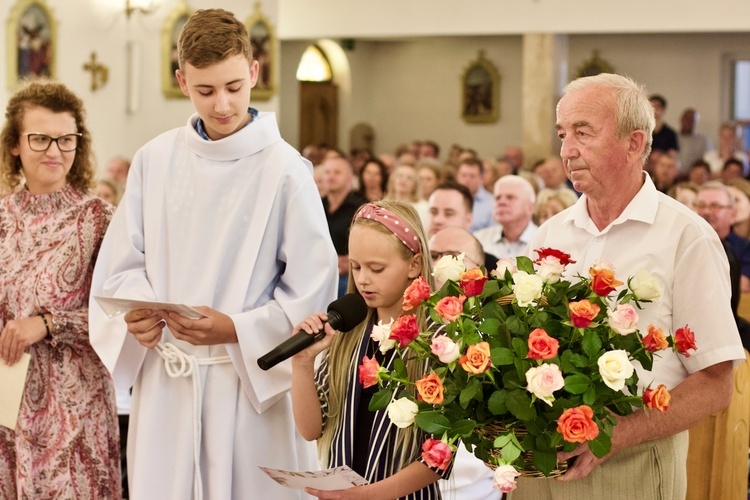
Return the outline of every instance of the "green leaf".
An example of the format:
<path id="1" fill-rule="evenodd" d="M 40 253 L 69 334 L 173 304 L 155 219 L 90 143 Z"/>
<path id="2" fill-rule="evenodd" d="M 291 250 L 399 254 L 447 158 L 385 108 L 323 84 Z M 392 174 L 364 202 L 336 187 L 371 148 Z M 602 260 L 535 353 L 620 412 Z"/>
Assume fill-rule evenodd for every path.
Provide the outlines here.
<path id="1" fill-rule="evenodd" d="M 574 366 L 571 359 L 573 355 L 571 350 L 565 350 L 560 357 L 560 367 L 563 372 L 568 373 L 574 371 Z"/>
<path id="2" fill-rule="evenodd" d="M 596 393 L 596 389 L 592 386 L 591 385 L 583 394 L 583 403 L 587 405 L 591 406 L 595 403 L 597 394 Z"/>
<path id="3" fill-rule="evenodd" d="M 546 476 L 548 476 L 553 469 L 557 466 L 557 459 L 555 451 L 548 451 L 536 450 L 532 452 L 532 461 L 536 468 Z"/>
<path id="4" fill-rule="evenodd" d="M 476 427 L 476 423 L 472 420 L 467 419 L 463 419 L 455 422 L 452 426 L 452 430 L 454 434 L 463 437 L 470 436 Z"/>
<path id="5" fill-rule="evenodd" d="M 427 433 L 440 436 L 449 431 L 451 427 L 449 419 L 437 411 L 428 411 L 426 412 L 421 412 L 416 415 L 415 420 L 416 425 Z"/>
<path id="6" fill-rule="evenodd" d="M 392 399 L 393 394 L 393 390 L 387 387 L 380 390 L 373 395 L 367 408 L 371 411 L 382 410 L 386 408 L 390 403 Z"/>
<path id="7" fill-rule="evenodd" d="M 588 443 L 589 448 L 596 457 L 601 458 L 607 454 L 611 449 L 611 440 L 610 436 L 606 433 L 600 431 L 599 435 L 593 440 Z"/>
<path id="8" fill-rule="evenodd" d="M 471 400 L 475 399 L 477 395 L 481 390 L 481 383 L 475 378 L 471 378 L 468 382 L 466 387 L 461 391 L 460 396 L 460 404 L 462 408 L 466 408 Z"/>
<path id="9" fill-rule="evenodd" d="M 500 324 L 501 324 L 499 320 L 494 318 L 486 318 L 479 326 L 479 331 L 485 334 L 492 336 L 496 336 L 499 332 Z"/>
<path id="10" fill-rule="evenodd" d="M 510 442 L 501 448 L 501 455 L 503 459 L 509 463 L 513 462 L 521 456 L 522 449 L 517 446 L 512 442 Z"/>
<path id="11" fill-rule="evenodd" d="M 502 434 L 495 438 L 493 445 L 496 448 L 502 448 L 508 444 L 512 442 L 513 434 L 509 432 L 505 434 Z"/>
<path id="12" fill-rule="evenodd" d="M 579 374 L 575 374 L 569 376 L 565 378 L 565 385 L 564 387 L 566 391 L 572 394 L 582 394 L 588 390 L 591 386 L 591 380 L 584 375 Z"/>
<path id="13" fill-rule="evenodd" d="M 517 390 L 513 390 L 508 393 L 506 400 L 506 404 L 509 411 L 517 418 L 525 421 L 534 419 L 538 415 L 532 403 L 531 399 L 525 391 Z"/>
<path id="14" fill-rule="evenodd" d="M 533 263 L 528 257 L 522 256 L 516 257 L 517 267 L 519 271 L 523 271 L 529 274 L 535 274 Z"/>
<path id="15" fill-rule="evenodd" d="M 496 367 L 510 365 L 514 364 L 515 357 L 513 353 L 510 349 L 503 347 L 498 348 L 491 350 L 491 357 L 492 365 Z"/>
<path id="16" fill-rule="evenodd" d="M 489 398 L 487 406 L 490 411 L 493 415 L 500 415 L 504 414 L 508 411 L 506 403 L 507 394 L 507 390 L 496 390 Z"/>
<path id="17" fill-rule="evenodd" d="M 586 355 L 592 358 L 596 356 L 602 348 L 602 344 L 601 340 L 596 332 L 589 330 L 587 330 L 584 334 L 582 345 L 583 351 Z"/>
<path id="18" fill-rule="evenodd" d="M 506 323 L 507 326 L 510 331 L 515 334 L 520 335 L 527 333 L 527 328 L 523 320 L 517 316 L 514 315 L 507 318 Z"/>
<path id="19" fill-rule="evenodd" d="M 525 358 L 528 352 L 528 348 L 526 342 L 520 338 L 517 337 L 513 337 L 512 342 L 512 348 L 518 358 Z"/>
<path id="20" fill-rule="evenodd" d="M 583 356 L 579 354 L 572 354 L 570 357 L 570 361 L 572 365 L 578 368 L 586 368 L 589 364 L 587 359 Z M 571 351 L 567 351 L 565 352 L 569 352 Z"/>

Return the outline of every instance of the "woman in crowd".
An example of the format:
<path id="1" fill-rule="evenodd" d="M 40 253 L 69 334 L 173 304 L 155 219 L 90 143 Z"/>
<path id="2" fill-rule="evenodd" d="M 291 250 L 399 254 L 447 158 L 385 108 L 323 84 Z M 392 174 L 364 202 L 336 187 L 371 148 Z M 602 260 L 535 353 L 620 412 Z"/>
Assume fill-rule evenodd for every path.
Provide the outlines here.
<path id="1" fill-rule="evenodd" d="M 432 158 L 427 158 L 417 162 L 417 170 L 420 183 L 420 195 L 422 199 L 427 200 L 437 186 L 441 181 L 441 164 L 439 160 Z"/>
<path id="2" fill-rule="evenodd" d="M 120 196 L 120 189 L 116 182 L 111 179 L 101 179 L 97 182 L 96 191 L 98 196 L 116 207 L 119 202 Z"/>
<path id="3" fill-rule="evenodd" d="M 384 163 L 378 159 L 372 158 L 366 162 L 364 166 L 359 172 L 359 184 L 360 188 L 357 193 L 358 196 L 370 202 L 381 200 L 385 195 L 388 183 L 388 174 L 387 169 Z"/>
<path id="4" fill-rule="evenodd" d="M 428 227 L 429 223 L 429 206 L 427 200 L 420 198 L 420 184 L 417 171 L 414 167 L 406 165 L 400 165 L 395 168 L 389 179 L 387 192 L 384 199 L 404 202 L 410 204 L 417 212 L 424 227 Z"/>
<path id="5" fill-rule="evenodd" d="M 89 343 L 87 306 L 94 261 L 112 213 L 112 207 L 93 194 L 94 167 L 90 134 L 85 124 L 83 104 L 64 84 L 37 80 L 23 87 L 8 101 L 5 124 L 1 134 L 0 179 L 3 190 L 9 193 L 0 203 L 0 360 L 14 366 L 26 352 L 30 357 L 25 387 L 15 430 L 0 426 L 0 498 L 98 498 L 117 499 L 121 497 L 118 423 L 112 380 Z"/>

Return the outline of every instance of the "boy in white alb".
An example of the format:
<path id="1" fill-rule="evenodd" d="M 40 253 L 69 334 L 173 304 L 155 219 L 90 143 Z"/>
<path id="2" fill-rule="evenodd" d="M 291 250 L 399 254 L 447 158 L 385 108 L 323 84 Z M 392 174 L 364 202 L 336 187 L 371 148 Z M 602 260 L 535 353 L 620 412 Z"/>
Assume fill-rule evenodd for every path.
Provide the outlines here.
<path id="1" fill-rule="evenodd" d="M 280 487 L 258 470 L 259 465 L 287 469 L 317 469 L 314 451 L 295 431 L 289 394 L 291 366 L 287 361 L 267 372 L 258 369 L 257 359 L 287 338 L 294 325 L 336 298 L 336 258 L 309 164 L 280 137 L 274 114 L 248 109 L 250 90 L 258 78 L 258 62 L 253 61 L 246 28 L 230 12 L 216 9 L 195 12 L 180 34 L 178 82 L 197 110 L 184 127 L 168 131 L 148 143 L 135 155 L 124 196 L 101 247 L 92 283 L 92 295 L 181 303 L 194 306 L 207 317 L 195 320 L 163 311 L 143 309 L 127 313 L 124 318 L 108 319 L 93 298 L 90 306 L 91 342 L 120 387 L 134 386 L 128 444 L 128 471 L 131 498 L 299 498 L 300 493 Z"/>

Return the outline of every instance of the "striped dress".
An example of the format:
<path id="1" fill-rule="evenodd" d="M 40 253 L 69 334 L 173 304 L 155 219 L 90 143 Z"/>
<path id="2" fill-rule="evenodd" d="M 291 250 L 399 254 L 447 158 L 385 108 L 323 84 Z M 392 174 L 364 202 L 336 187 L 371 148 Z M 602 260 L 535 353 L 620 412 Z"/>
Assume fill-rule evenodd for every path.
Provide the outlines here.
<path id="1" fill-rule="evenodd" d="M 346 465 L 353 468 L 356 453 L 366 453 L 366 470 L 364 476 L 371 484 L 384 479 L 399 471 L 400 456 L 396 441 L 398 428 L 390 422 L 386 410 L 375 411 L 368 447 L 364 449 L 354 449 L 357 413 L 362 395 L 362 387 L 358 380 L 358 366 L 367 352 L 373 322 L 371 322 L 349 364 L 348 388 L 344 412 L 345 417 L 334 435 L 329 456 L 328 468 Z M 328 412 L 328 385 L 329 365 L 327 355 L 317 370 L 315 382 L 318 389 L 325 426 L 325 419 Z M 442 499 L 437 481 L 402 498 L 408 500 L 433 500 Z M 381 365 L 390 370 L 396 355 L 396 349 L 386 353 Z M 450 475 L 450 466 L 446 472 L 435 468 L 430 468 L 445 479 Z M 420 431 L 417 438 L 417 443 L 421 443 L 430 436 Z M 424 463 L 418 453 L 413 460 Z"/>

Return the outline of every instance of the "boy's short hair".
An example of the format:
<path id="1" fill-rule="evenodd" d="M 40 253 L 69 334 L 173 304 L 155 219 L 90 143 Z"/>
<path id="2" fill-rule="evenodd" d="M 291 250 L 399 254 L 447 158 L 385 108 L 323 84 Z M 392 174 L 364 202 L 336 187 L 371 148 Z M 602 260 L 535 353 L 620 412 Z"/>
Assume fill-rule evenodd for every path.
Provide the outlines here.
<path id="1" fill-rule="evenodd" d="M 196 10 L 190 17 L 180 33 L 178 45 L 178 61 L 180 70 L 184 70 L 186 63 L 198 68 L 203 68 L 222 61 L 239 54 L 244 55 L 250 62 L 252 58 L 252 51 L 249 34 L 246 27 L 231 12 L 221 9 Z"/>

